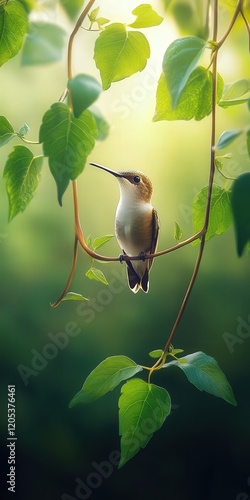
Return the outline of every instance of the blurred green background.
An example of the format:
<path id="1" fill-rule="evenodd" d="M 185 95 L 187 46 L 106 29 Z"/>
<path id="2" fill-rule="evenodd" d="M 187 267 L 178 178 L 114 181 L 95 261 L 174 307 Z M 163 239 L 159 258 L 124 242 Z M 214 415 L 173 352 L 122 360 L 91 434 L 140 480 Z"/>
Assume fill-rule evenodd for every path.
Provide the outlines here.
<path id="1" fill-rule="evenodd" d="M 96 479 L 94 463 L 108 462 L 111 452 L 119 449 L 117 405 L 119 389 L 88 406 L 68 410 L 68 404 L 90 371 L 107 356 L 123 354 L 142 364 L 149 364 L 148 352 L 164 346 L 185 292 L 197 254 L 197 247 L 189 247 L 157 259 L 153 267 L 149 294 L 132 294 L 126 285 L 124 265 L 112 264 L 101 267 L 113 285 L 112 290 L 83 276 L 90 264 L 89 258 L 80 252 L 77 270 L 72 289 L 92 299 L 90 303 L 63 302 L 56 310 L 49 307 L 65 286 L 70 267 L 73 243 L 73 213 L 71 188 L 66 192 L 62 209 L 57 203 L 55 183 L 44 160 L 41 184 L 28 210 L 8 224 L 7 198 L 3 180 L 0 185 L 1 195 L 0 256 L 1 268 L 1 406 L 2 466 L 6 468 L 7 406 L 7 385 L 16 383 L 17 498 L 43 500 L 86 498 L 109 499 L 166 498 L 170 500 L 243 500 L 250 498 L 249 437 L 249 355 L 250 345 L 249 256 L 237 259 L 233 229 L 207 243 L 200 272 L 187 308 L 174 340 L 174 346 L 185 349 L 185 354 L 200 350 L 216 358 L 233 387 L 238 406 L 234 408 L 223 401 L 198 391 L 175 369 L 155 375 L 153 382 L 163 386 L 171 393 L 173 412 L 144 450 L 120 470 L 109 466 L 106 478 Z M 98 104 L 111 126 L 109 138 L 97 144 L 89 159 L 117 170 L 138 169 L 150 176 L 154 187 L 153 203 L 161 220 L 160 249 L 173 244 L 174 220 L 180 224 L 186 237 L 192 234 L 191 207 L 194 196 L 207 183 L 209 163 L 210 117 L 200 122 L 152 122 L 155 103 L 155 93 L 163 55 L 170 41 L 179 36 L 172 19 L 168 18 L 160 27 L 144 30 L 151 44 L 152 54 L 145 71 L 113 86 L 100 97 Z M 64 62 L 47 66 L 21 67 L 19 57 L 8 62 L 1 70 L 0 114 L 6 116 L 16 129 L 26 121 L 31 128 L 28 138 L 36 141 L 43 113 L 61 96 L 66 80 L 65 55 Z M 78 181 L 82 224 L 85 235 L 99 236 L 113 232 L 114 216 L 119 194 L 116 179 L 88 166 Z M 219 57 L 220 72 L 227 82 L 249 76 L 247 37 L 240 22 Z M 89 73 L 100 79 L 93 60 L 93 44 L 97 34 L 82 31 L 76 40 L 74 70 Z M 217 136 L 225 129 L 244 127 L 249 123 L 249 111 L 243 106 L 236 109 L 218 110 Z M 132 9 L 139 3 L 133 0 L 122 3 L 100 0 L 101 14 L 113 21 L 130 22 Z M 250 168 L 243 135 L 230 150 L 234 157 L 226 163 L 225 172 L 234 176 Z M 62 25 L 70 31 L 70 25 L 60 10 L 44 9 L 48 19 Z M 51 357 L 23 379 L 19 371 L 35 368 L 33 357 L 43 353 Z M 64 339 L 66 346 L 49 349 L 51 335 Z M 114 239 L 103 250 L 109 255 L 119 255 L 119 249 Z M 222 33 L 230 18 L 231 13 L 222 8 L 220 29 Z M 73 321 L 76 335 L 71 337 L 61 334 Z M 1 149 L 1 168 L 13 145 Z M 236 342 L 230 350 L 225 340 L 227 332 L 232 334 Z M 90 488 L 76 492 L 77 478 Z M 164 13 L 162 2 L 155 0 L 152 4 L 160 13 Z M 0 485 L 6 493 L 6 477 L 3 473 Z M 245 324 L 244 331 L 239 327 L 243 320 Z M 38 146 L 33 152 L 41 154 Z"/>

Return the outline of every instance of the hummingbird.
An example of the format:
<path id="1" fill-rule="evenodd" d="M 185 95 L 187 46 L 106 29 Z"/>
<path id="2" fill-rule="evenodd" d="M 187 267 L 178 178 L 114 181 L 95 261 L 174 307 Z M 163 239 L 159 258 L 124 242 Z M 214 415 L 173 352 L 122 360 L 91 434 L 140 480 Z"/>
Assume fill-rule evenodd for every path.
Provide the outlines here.
<path id="1" fill-rule="evenodd" d="M 147 293 L 149 289 L 149 272 L 153 263 L 153 259 L 145 259 L 145 254 L 151 254 L 155 253 L 157 246 L 159 230 L 159 222 L 157 213 L 151 204 L 152 186 L 150 179 L 141 172 L 132 170 L 116 172 L 99 164 L 93 163 L 89 164 L 101 169 L 111 174 L 117 178 L 120 190 L 120 199 L 117 208 L 115 218 L 115 234 L 119 245 L 124 255 L 131 256 L 141 256 L 141 260 L 126 261 L 128 284 L 131 290 L 136 293 L 141 289 Z"/>

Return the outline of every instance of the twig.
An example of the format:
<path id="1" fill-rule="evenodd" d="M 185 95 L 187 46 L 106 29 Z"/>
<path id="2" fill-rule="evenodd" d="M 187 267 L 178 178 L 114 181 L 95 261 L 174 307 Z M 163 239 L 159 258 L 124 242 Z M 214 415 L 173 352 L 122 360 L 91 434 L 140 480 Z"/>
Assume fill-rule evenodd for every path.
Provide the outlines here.
<path id="1" fill-rule="evenodd" d="M 213 75 L 212 98 L 212 108 L 211 131 L 210 168 L 209 175 L 209 180 L 207 200 L 204 223 L 199 251 L 191 278 L 188 285 L 184 298 L 181 305 L 171 332 L 169 336 L 161 356 L 150 370 L 148 378 L 149 382 L 152 374 L 156 369 L 160 369 L 165 362 L 169 347 L 185 310 L 186 306 L 198 274 L 204 250 L 210 214 L 211 201 L 213 185 L 215 169 L 215 145 L 216 123 L 217 86 L 217 58 L 218 48 L 213 55 L 212 71 Z M 216 42 L 218 29 L 218 0 L 214 0 L 213 38 Z"/>
<path id="2" fill-rule="evenodd" d="M 90 0 L 88 4 L 87 4 L 85 8 L 80 15 L 70 36 L 68 46 L 68 79 L 72 78 L 73 74 L 72 63 L 72 50 L 75 37 L 88 13 L 92 7 L 95 1 L 96 0 Z"/>
<path id="3" fill-rule="evenodd" d="M 228 37 L 233 27 L 240 12 L 242 13 L 243 11 L 243 6 L 244 0 L 239 0 L 237 5 L 231 22 L 226 32 L 223 36 L 218 42 L 217 44 L 218 48 L 221 48 L 225 41 Z"/>
<path id="4" fill-rule="evenodd" d="M 65 287 L 59 298 L 50 306 L 54 308 L 57 307 L 66 295 L 69 290 L 74 277 L 75 272 L 77 263 L 78 246 L 78 242 L 77 237 L 75 237 L 74 246 L 73 257 L 71 269 L 69 278 Z"/>

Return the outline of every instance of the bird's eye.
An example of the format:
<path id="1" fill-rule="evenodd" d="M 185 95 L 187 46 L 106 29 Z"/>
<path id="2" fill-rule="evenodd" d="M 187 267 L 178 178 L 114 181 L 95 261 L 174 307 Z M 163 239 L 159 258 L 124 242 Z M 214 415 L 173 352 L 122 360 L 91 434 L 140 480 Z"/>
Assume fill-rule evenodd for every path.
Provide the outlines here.
<path id="1" fill-rule="evenodd" d="M 134 182 L 137 184 L 140 183 L 140 177 L 139 176 L 135 176 L 134 178 Z"/>

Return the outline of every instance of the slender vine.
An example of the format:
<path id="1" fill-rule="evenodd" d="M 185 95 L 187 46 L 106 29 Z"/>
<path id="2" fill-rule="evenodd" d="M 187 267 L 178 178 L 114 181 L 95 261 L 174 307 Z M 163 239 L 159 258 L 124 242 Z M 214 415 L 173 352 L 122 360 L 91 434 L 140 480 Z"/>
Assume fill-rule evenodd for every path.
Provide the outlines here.
<path id="1" fill-rule="evenodd" d="M 192 275 L 183 300 L 172 329 L 161 356 L 150 370 L 148 380 L 150 382 L 151 375 L 155 369 L 159 369 L 165 362 L 169 348 L 182 317 L 189 299 L 199 271 L 205 246 L 206 236 L 209 222 L 211 202 L 215 168 L 215 149 L 216 127 L 216 110 L 217 88 L 217 61 L 218 49 L 215 49 L 215 51 L 212 55 L 212 72 L 213 76 L 212 97 L 211 131 L 210 165 L 208 191 L 207 200 L 204 223 L 201 236 L 201 240 L 197 258 Z M 213 40 L 216 44 L 218 29 L 218 0 L 214 0 L 213 32 Z"/>
<path id="2" fill-rule="evenodd" d="M 216 144 L 217 114 L 217 104 L 224 107 L 250 102 L 249 98 L 241 96 L 250 91 L 250 80 L 244 79 L 225 85 L 217 70 L 219 51 L 226 41 L 239 17 L 243 19 L 250 41 L 250 26 L 244 0 L 237 0 L 233 15 L 223 36 L 218 40 L 219 0 L 208 0 L 204 10 L 203 2 L 196 1 L 196 12 L 205 24 L 199 24 L 197 31 L 201 36 L 182 37 L 172 42 L 165 52 L 163 60 L 163 72 L 158 81 L 154 121 L 174 119 L 200 120 L 211 114 L 210 151 L 208 162 L 208 184 L 199 194 L 194 203 L 194 234 L 181 242 L 182 232 L 177 223 L 175 237 L 177 244 L 151 254 L 130 256 L 126 255 L 112 257 L 100 254 L 95 251 L 110 239 L 110 235 L 95 239 L 92 244 L 90 238 L 85 240 L 80 218 L 77 180 L 72 181 L 74 217 L 74 239 L 72 261 L 69 276 L 63 291 L 51 307 L 57 307 L 63 299 L 85 300 L 81 295 L 69 292 L 76 271 L 79 247 L 95 261 L 114 262 L 154 259 L 180 249 L 199 239 L 199 244 L 191 274 L 173 324 L 163 349 L 157 349 L 148 353 L 154 360 L 153 366 L 141 366 L 126 356 L 111 356 L 102 361 L 87 377 L 81 389 L 72 399 L 70 406 L 91 402 L 107 393 L 123 382 L 119 402 L 119 427 L 121 431 L 121 457 L 119 466 L 123 465 L 147 444 L 153 433 L 160 428 L 171 410 L 171 398 L 166 389 L 151 383 L 152 374 L 162 368 L 167 369 L 174 365 L 183 370 L 189 381 L 198 388 L 223 399 L 234 406 L 237 404 L 231 387 L 215 359 L 200 351 L 178 358 L 183 349 L 174 349 L 172 342 L 187 306 L 201 266 L 207 239 L 228 229 L 228 213 L 232 209 L 235 226 L 238 256 L 241 256 L 250 238 L 250 172 L 246 172 L 234 179 L 222 173 L 223 159 L 230 156 L 216 156 L 216 151 L 230 144 L 244 130 L 228 130 L 223 132 Z M 89 0 L 79 16 L 69 37 L 67 48 L 67 87 L 58 100 L 45 112 L 39 132 L 39 142 L 33 142 L 24 138 L 29 128 L 25 123 L 17 133 L 5 117 L 0 116 L 0 147 L 17 136 L 27 144 L 43 144 L 43 156 L 36 156 L 25 146 L 14 146 L 3 169 L 10 203 L 10 220 L 28 205 L 36 188 L 44 156 L 48 157 L 50 170 L 56 182 L 59 205 L 70 181 L 77 178 L 82 171 L 87 159 L 95 144 L 96 139 L 104 136 L 98 121 L 98 115 L 91 106 L 102 90 L 108 89 L 111 84 L 142 70 L 146 66 L 150 47 L 144 34 L 132 29 L 154 27 L 164 21 L 149 3 L 140 5 L 131 13 L 137 17 L 132 24 L 114 23 L 103 17 L 98 17 L 99 8 L 93 8 L 96 0 Z M 73 51 L 75 39 L 88 15 L 90 22 L 89 31 L 93 31 L 92 26 L 97 23 L 100 33 L 95 44 L 94 59 L 102 80 L 102 85 L 90 75 L 81 74 L 73 75 Z M 2 29 L 6 50 L 0 51 L 0 65 L 16 55 L 29 28 L 27 15 L 18 2 L 13 2 L 13 23 L 23 17 L 17 45 L 13 46 L 10 30 Z M 129 69 L 119 61 L 121 46 L 123 51 L 129 37 L 136 55 L 134 66 L 131 51 L 123 53 L 133 66 Z M 223 177 L 234 181 L 230 191 L 214 184 L 216 169 Z M 213 220 L 213 206 L 218 196 L 223 196 L 218 218 L 225 219 L 221 225 Z M 198 61 L 206 48 L 210 50 L 209 67 L 198 66 Z M 114 57 L 114 49 L 118 52 L 117 73 L 107 74 Z M 101 271 L 92 267 L 85 275 L 102 281 Z M 200 98 L 193 105 L 182 105 L 195 94 Z M 212 12 L 212 39 L 206 42 L 210 23 L 210 12 Z M 144 369 L 148 372 L 147 382 L 135 375 Z M 250 129 L 245 130 L 248 152 L 250 157 Z M 0 21 L 6 18 L 5 3 L 0 12 Z M 146 422 L 150 422 L 150 434 L 145 432 Z M 68 138 L 62 145 L 58 138 Z M 170 356 L 175 360 L 169 361 Z"/>
<path id="3" fill-rule="evenodd" d="M 160 369 L 165 362 L 169 349 L 188 302 L 200 268 L 206 241 L 206 234 L 208 229 L 215 170 L 216 119 L 217 91 L 217 60 L 218 52 L 228 37 L 234 25 L 239 14 L 241 14 L 250 33 L 249 25 L 243 11 L 243 6 L 244 0 L 239 0 L 232 19 L 226 32 L 221 39 L 217 42 L 218 32 L 218 0 L 214 0 L 213 13 L 213 26 L 212 41 L 209 45 L 212 47 L 211 58 L 212 76 L 213 80 L 212 89 L 211 137 L 209 180 L 206 207 L 204 221 L 202 229 L 197 233 L 177 244 L 166 249 L 150 254 L 146 254 L 143 258 L 150 259 L 158 257 L 180 249 L 198 239 L 200 239 L 199 251 L 190 280 L 173 326 L 160 358 L 156 362 L 151 368 L 143 367 L 149 370 L 149 382 L 153 371 Z M 92 259 L 106 262 L 133 261 L 142 259 L 142 256 L 129 256 L 125 255 L 114 257 L 110 257 L 102 255 L 89 248 L 85 241 L 80 221 L 77 185 L 77 180 L 72 181 L 73 192 L 74 208 L 75 230 L 75 235 L 72 264 L 69 277 L 66 285 L 60 296 L 52 305 L 52 307 L 58 306 L 69 290 L 75 274 L 78 252 L 78 243 Z M 72 60 L 73 46 L 76 35 L 81 27 L 83 22 L 96 0 L 90 0 L 78 19 L 69 39 L 68 48 L 68 77 L 73 78 Z"/>

